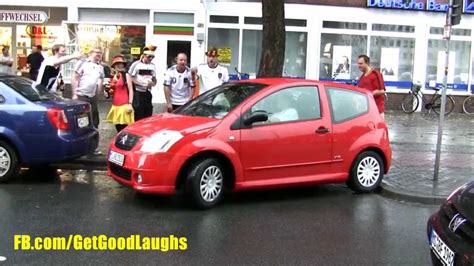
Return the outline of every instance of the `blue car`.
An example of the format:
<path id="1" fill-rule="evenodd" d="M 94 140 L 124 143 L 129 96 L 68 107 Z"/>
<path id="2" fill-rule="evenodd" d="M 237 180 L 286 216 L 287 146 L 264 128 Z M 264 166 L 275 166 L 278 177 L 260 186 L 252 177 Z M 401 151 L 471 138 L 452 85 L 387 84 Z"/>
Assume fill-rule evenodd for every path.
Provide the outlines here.
<path id="1" fill-rule="evenodd" d="M 90 104 L 79 101 L 66 100 L 50 92 L 43 85 L 37 85 L 29 79 L 0 73 L 0 183 L 6 182 L 16 175 L 20 166 L 43 165 L 55 162 L 71 160 L 93 152 L 98 147 L 98 133 L 91 122 Z"/>

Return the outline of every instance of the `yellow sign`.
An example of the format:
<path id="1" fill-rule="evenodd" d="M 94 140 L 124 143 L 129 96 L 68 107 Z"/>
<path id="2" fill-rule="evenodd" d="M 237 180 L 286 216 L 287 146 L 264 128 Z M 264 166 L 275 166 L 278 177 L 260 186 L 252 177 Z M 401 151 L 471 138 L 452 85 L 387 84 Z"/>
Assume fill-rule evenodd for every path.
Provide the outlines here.
<path id="1" fill-rule="evenodd" d="M 141 54 L 141 50 L 140 47 L 131 47 L 131 54 L 134 55 L 139 55 Z"/>
<path id="2" fill-rule="evenodd" d="M 226 64 L 230 64 L 231 62 L 232 57 L 232 53 L 231 48 L 219 48 L 218 51 L 218 61 L 221 63 Z"/>

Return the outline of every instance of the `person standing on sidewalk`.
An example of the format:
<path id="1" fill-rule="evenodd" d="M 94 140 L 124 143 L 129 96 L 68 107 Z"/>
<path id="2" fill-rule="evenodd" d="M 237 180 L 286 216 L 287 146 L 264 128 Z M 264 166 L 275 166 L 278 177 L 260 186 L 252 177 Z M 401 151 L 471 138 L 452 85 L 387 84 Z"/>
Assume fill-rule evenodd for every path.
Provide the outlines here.
<path id="1" fill-rule="evenodd" d="M 107 120 L 115 125 L 117 132 L 119 132 L 123 129 L 128 125 L 134 123 L 134 117 L 132 104 L 133 98 L 133 88 L 128 87 L 126 79 L 125 65 L 126 63 L 125 59 L 122 55 L 118 55 L 113 57 L 111 67 L 116 71 L 110 81 L 110 88 L 109 92 L 113 99 L 112 102 L 112 106 L 107 116 Z"/>
<path id="2" fill-rule="evenodd" d="M 103 92 L 104 68 L 99 64 L 102 56 L 102 49 L 99 47 L 94 47 L 89 54 L 89 58 L 79 61 L 76 66 L 72 78 L 72 100 L 79 100 L 87 102 L 91 104 L 93 125 L 98 128 L 100 122 L 97 104 L 97 95 Z"/>
<path id="3" fill-rule="evenodd" d="M 41 53 L 42 49 L 42 45 L 34 45 L 32 48 L 32 52 L 27 58 L 27 64 L 29 68 L 30 79 L 35 80 L 37 79 L 38 73 L 42 63 L 44 61 L 44 57 Z"/>
<path id="4" fill-rule="evenodd" d="M 171 112 L 175 110 L 185 104 L 193 98 L 194 94 L 194 82 L 192 78 L 192 74 L 191 70 L 187 65 L 187 55 L 184 53 L 179 53 L 176 58 L 176 62 L 177 64 L 169 68 L 165 74 L 164 87 L 165 96 L 167 104 L 167 111 Z"/>
<path id="5" fill-rule="evenodd" d="M 358 87 L 364 88 L 372 92 L 380 114 L 384 120 L 385 98 L 384 100 L 385 87 L 383 78 L 382 74 L 378 71 L 372 68 L 370 64 L 370 58 L 366 55 L 359 55 L 357 63 L 359 70 L 363 73 L 359 79 L 358 83 Z"/>
<path id="6" fill-rule="evenodd" d="M 153 63 L 151 63 L 154 57 L 154 52 L 149 49 L 144 49 L 141 59 L 136 61 L 131 65 L 127 74 L 127 83 L 129 88 L 134 88 L 133 98 L 134 120 L 137 121 L 152 116 L 153 112 L 152 97 L 151 91 L 152 87 L 156 85 L 156 69 Z"/>
<path id="7" fill-rule="evenodd" d="M 193 76 L 199 76 L 199 94 L 202 94 L 207 91 L 229 81 L 228 69 L 218 63 L 218 51 L 216 47 L 211 47 L 205 54 L 207 57 L 207 63 L 200 64 L 196 67 L 192 67 Z"/>
<path id="8" fill-rule="evenodd" d="M 42 62 L 36 81 L 36 83 L 40 84 L 44 86 L 52 92 L 56 92 L 58 85 L 57 79 L 59 75 L 61 65 L 75 59 L 83 59 L 84 55 L 77 52 L 72 55 L 65 55 L 66 50 L 65 45 L 61 44 L 57 44 L 52 47 L 52 53 L 53 55 L 47 58 Z"/>
<path id="9" fill-rule="evenodd" d="M 14 62 L 12 57 L 9 54 L 9 46 L 3 46 L 2 50 L 2 54 L 0 56 L 0 73 L 14 74 L 13 71 L 12 67 L 13 63 Z"/>

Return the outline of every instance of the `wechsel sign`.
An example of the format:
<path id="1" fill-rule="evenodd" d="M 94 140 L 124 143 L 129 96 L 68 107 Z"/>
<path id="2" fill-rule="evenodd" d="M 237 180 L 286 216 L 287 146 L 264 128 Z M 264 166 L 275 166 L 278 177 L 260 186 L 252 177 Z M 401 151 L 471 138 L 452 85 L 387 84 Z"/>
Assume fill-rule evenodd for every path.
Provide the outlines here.
<path id="1" fill-rule="evenodd" d="M 30 23 L 39 24 L 44 23 L 48 21 L 48 16 L 45 12 L 41 11 L 24 11 L 4 10 L 0 10 L 0 23 Z"/>

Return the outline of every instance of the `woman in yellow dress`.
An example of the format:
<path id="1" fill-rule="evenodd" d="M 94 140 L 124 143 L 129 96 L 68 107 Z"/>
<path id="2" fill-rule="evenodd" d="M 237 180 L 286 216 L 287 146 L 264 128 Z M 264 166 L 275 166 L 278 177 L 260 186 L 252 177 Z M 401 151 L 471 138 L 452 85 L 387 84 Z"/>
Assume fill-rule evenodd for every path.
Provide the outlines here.
<path id="1" fill-rule="evenodd" d="M 133 88 L 128 88 L 126 78 L 125 66 L 126 62 L 124 57 L 122 55 L 118 55 L 113 57 L 112 63 L 111 67 L 115 70 L 110 82 L 110 88 L 108 92 L 112 97 L 112 106 L 109 112 L 107 117 L 107 121 L 114 124 L 118 133 L 128 125 L 134 123 L 134 116 L 132 104 L 133 98 Z"/>

